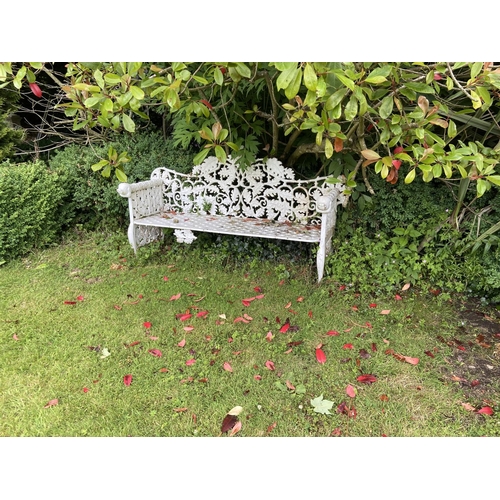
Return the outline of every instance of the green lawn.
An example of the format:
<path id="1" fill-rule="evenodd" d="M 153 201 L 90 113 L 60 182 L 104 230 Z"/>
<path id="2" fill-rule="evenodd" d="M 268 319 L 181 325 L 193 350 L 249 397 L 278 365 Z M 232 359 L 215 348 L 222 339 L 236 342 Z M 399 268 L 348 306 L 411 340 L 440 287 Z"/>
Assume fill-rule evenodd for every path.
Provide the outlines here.
<path id="1" fill-rule="evenodd" d="M 253 436 L 360 436 L 500 436 L 499 417 L 475 413 L 486 405 L 484 396 L 466 394 L 453 378 L 453 358 L 458 349 L 441 341 L 456 338 L 461 322 L 455 305 L 411 288 L 389 298 L 362 296 L 328 279 L 316 285 L 314 265 L 305 263 L 255 261 L 240 265 L 195 246 L 142 249 L 135 258 L 123 234 L 82 234 L 55 248 L 32 253 L 25 259 L 0 266 L 0 406 L 2 413 L 0 436 L 220 436 L 223 419 L 232 408 L 241 406 L 241 429 L 233 438 Z M 332 404 L 325 407 L 329 414 L 318 413 L 310 402 L 321 396 Z M 489 406 L 496 412 L 498 386 L 489 393 Z M 371 384 L 358 379 L 362 375 L 373 375 Z M 130 386 L 123 383 L 126 375 L 132 375 Z M 324 353 L 324 364 L 316 359 Z"/>

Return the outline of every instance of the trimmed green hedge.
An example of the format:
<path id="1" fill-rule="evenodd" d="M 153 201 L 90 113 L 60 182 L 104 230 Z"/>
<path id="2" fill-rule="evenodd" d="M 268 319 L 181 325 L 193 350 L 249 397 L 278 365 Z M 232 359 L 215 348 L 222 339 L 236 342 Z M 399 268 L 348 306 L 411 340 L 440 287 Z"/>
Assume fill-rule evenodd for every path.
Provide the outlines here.
<path id="1" fill-rule="evenodd" d="M 63 175 L 50 169 L 44 162 L 38 162 L 13 165 L 8 162 L 0 163 L 0 260 L 7 260 L 21 256 L 33 248 L 41 247 L 58 242 L 61 234 L 67 225 L 67 220 L 71 218 L 65 205 L 66 190 L 65 186 L 67 178 Z"/>

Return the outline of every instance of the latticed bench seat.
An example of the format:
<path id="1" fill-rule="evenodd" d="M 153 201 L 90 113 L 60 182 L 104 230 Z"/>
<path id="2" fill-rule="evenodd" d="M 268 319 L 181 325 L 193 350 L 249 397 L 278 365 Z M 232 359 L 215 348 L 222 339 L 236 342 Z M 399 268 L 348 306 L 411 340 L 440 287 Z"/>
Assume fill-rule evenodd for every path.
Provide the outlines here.
<path id="1" fill-rule="evenodd" d="M 136 253 L 138 248 L 163 237 L 162 228 L 173 228 L 178 241 L 190 243 L 196 238 L 192 231 L 315 243 L 320 243 L 317 255 L 318 281 L 322 279 L 326 255 L 331 251 L 331 240 L 335 226 L 337 205 L 345 202 L 344 184 L 331 184 L 325 176 L 306 181 L 295 180 L 293 171 L 285 167 L 276 159 L 256 162 L 244 171 L 229 157 L 223 165 L 214 157 L 209 157 L 200 165 L 194 167 L 191 174 L 182 174 L 167 168 L 158 168 L 153 171 L 150 180 L 133 184 L 121 183 L 118 188 L 118 194 L 129 199 L 130 223 L 128 233 L 129 241 Z"/>

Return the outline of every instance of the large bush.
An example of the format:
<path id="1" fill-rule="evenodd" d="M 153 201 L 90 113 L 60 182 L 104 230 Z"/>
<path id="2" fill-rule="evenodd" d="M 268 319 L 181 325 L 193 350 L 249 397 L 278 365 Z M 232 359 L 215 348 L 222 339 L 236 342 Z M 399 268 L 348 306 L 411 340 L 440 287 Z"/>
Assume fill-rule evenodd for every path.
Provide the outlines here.
<path id="1" fill-rule="evenodd" d="M 44 162 L 38 162 L 13 165 L 5 161 L 0 167 L 0 261 L 15 258 L 21 256 L 32 248 L 41 247 L 57 242 L 69 219 L 65 205 L 67 176 L 50 169 Z"/>
<path id="2" fill-rule="evenodd" d="M 103 224 L 109 227 L 122 227 L 128 223 L 127 212 L 127 200 L 119 196 L 116 191 L 118 182 L 114 176 L 106 178 L 97 173 L 92 171 L 91 166 L 102 158 L 107 157 L 108 147 L 112 146 L 116 149 L 127 149 L 131 155 L 131 161 L 126 164 L 126 172 L 129 182 L 148 180 L 153 170 L 162 166 L 183 172 L 189 171 L 193 167 L 192 159 L 193 153 L 174 147 L 171 140 L 165 140 L 159 132 L 144 132 L 132 136 L 126 133 L 116 137 L 115 141 L 98 146 L 88 147 L 77 145 L 68 146 L 49 159 L 49 164 L 51 168 L 58 172 L 64 173 L 69 179 L 69 187 L 71 191 L 71 198 L 67 200 L 69 210 L 75 214 L 74 222 L 93 228 Z"/>

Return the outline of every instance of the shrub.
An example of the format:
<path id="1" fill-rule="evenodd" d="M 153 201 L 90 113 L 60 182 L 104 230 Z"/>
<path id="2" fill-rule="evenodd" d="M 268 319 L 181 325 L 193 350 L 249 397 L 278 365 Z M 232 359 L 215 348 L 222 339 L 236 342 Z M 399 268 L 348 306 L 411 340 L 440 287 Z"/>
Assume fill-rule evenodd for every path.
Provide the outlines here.
<path id="1" fill-rule="evenodd" d="M 123 134 L 117 136 L 115 141 L 90 148 L 78 145 L 71 145 L 56 153 L 49 161 L 50 167 L 58 172 L 64 172 L 67 177 L 72 195 L 68 201 L 69 209 L 75 213 L 75 223 L 84 224 L 89 228 L 93 228 L 103 225 L 113 228 L 123 227 L 128 224 L 127 211 L 127 200 L 119 196 L 116 191 L 118 182 L 114 176 L 105 178 L 98 172 L 93 172 L 91 166 L 102 158 L 106 158 L 108 149 L 111 144 L 117 151 L 127 150 L 132 159 L 126 166 L 126 172 L 129 182 L 148 180 L 154 168 L 164 166 L 184 173 L 192 168 L 192 154 L 189 150 L 185 151 L 173 146 L 172 140 L 164 140 L 161 134 L 157 132 L 146 132 L 133 135 Z"/>
<path id="2" fill-rule="evenodd" d="M 0 165 L 0 261 L 11 259 L 21 256 L 32 248 L 41 247 L 57 242 L 62 232 L 71 219 L 64 206 L 66 177 L 48 168 L 44 162 L 38 162 L 13 165 L 6 161 Z"/>

